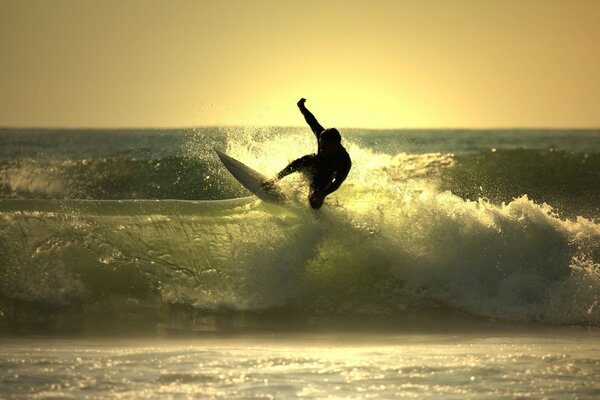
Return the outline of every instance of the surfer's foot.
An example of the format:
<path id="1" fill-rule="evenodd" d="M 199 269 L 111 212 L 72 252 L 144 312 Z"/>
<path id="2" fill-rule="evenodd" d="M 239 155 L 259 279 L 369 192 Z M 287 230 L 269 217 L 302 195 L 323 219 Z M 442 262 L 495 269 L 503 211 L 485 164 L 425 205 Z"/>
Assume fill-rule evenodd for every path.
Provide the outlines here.
<path id="1" fill-rule="evenodd" d="M 275 180 L 271 179 L 263 182 L 262 185 L 263 190 L 267 191 L 273 189 L 273 188 L 275 184 Z"/>
<path id="2" fill-rule="evenodd" d="M 320 209 L 324 202 L 325 196 L 321 195 L 321 193 L 317 191 L 317 192 L 312 193 L 309 197 L 309 202 L 312 208 L 315 209 Z"/>

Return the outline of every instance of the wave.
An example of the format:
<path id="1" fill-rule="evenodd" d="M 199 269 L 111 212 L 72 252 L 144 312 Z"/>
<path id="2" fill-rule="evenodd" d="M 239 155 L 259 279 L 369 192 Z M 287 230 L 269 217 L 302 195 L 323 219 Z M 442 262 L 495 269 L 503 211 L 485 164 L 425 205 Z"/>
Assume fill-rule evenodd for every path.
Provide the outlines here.
<path id="1" fill-rule="evenodd" d="M 221 173 L 215 159 L 210 162 L 183 157 L 165 157 L 151 160 L 114 156 L 79 160 L 51 161 L 42 161 L 33 159 L 15 160 L 0 162 L 0 196 L 5 198 L 46 199 L 217 199 L 240 196 L 246 194 L 239 186 L 234 184 L 233 178 Z"/>
<path id="2" fill-rule="evenodd" d="M 569 217 L 582 215 L 600 219 L 600 153 L 574 153 L 562 151 L 516 149 L 518 150 L 496 150 L 469 155 L 458 155 L 453 157 L 454 162 L 451 168 L 444 169 L 441 173 L 442 177 L 440 186 L 441 190 L 450 190 L 461 197 L 472 200 L 485 198 L 495 203 L 507 202 L 524 195 L 538 202 L 550 204 L 558 211 Z"/>
<path id="3" fill-rule="evenodd" d="M 299 318 L 343 315 L 386 316 L 415 315 L 435 308 L 505 321 L 533 321 L 560 324 L 600 325 L 598 298 L 600 291 L 600 225 L 586 219 L 562 220 L 551 209 L 523 197 L 499 207 L 485 201 L 469 202 L 449 193 L 422 189 L 397 192 L 395 196 L 375 201 L 377 195 L 346 190 L 338 204 L 330 204 L 319 213 L 266 205 L 251 198 L 209 202 L 139 201 L 102 202 L 1 200 L 0 229 L 0 309 L 4 326 L 20 325 L 52 316 L 77 314 L 79 319 L 112 318 L 123 312 L 130 317 L 136 307 L 148 309 L 160 323 L 171 323 L 160 311 L 166 307 L 185 306 L 199 315 L 248 313 L 283 314 Z"/>
<path id="4" fill-rule="evenodd" d="M 168 156 L 150 159 L 120 156 L 60 160 L 12 159 L 0 163 L 0 328 L 53 320 L 78 325 L 90 320 L 138 319 L 158 324 L 200 323 L 212 315 L 286 315 L 294 319 L 349 315 L 405 318 L 436 310 L 444 317 L 450 311 L 488 319 L 600 326 L 600 225 L 598 221 L 600 155 L 544 150 L 498 150 L 456 155 L 449 153 L 383 153 L 350 141 L 345 142 L 354 162 L 347 182 L 329 198 L 319 213 L 303 207 L 288 208 L 265 204 L 248 195 L 220 165 L 205 142 L 190 143 L 186 156 Z M 267 174 L 274 174 L 289 160 L 312 149 L 311 137 L 241 138 L 227 142 L 226 152 Z M 281 181 L 282 189 L 303 203 L 306 193 L 298 175 Z M 182 316 L 169 312 L 178 308 L 192 310 Z"/>

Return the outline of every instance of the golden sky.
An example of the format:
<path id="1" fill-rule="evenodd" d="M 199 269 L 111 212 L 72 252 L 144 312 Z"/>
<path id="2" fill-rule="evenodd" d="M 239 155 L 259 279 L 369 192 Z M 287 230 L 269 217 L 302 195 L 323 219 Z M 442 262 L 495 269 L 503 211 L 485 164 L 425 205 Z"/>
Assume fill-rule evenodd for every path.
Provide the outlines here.
<path id="1" fill-rule="evenodd" d="M 600 127 L 600 1 L 508 0 L 363 0 L 164 0 L 0 0 L 0 126 L 109 127 L 171 127 L 217 125 L 304 125 L 294 103 L 303 96 L 324 126 L 375 128 Z"/>

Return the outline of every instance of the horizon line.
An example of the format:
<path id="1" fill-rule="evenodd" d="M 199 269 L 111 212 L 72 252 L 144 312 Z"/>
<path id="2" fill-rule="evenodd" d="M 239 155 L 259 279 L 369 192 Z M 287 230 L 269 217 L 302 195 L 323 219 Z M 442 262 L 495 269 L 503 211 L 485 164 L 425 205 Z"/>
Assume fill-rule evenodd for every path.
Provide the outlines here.
<path id="1" fill-rule="evenodd" d="M 281 125 L 260 125 L 224 124 L 222 125 L 173 126 L 34 126 L 22 126 L 0 125 L 0 129 L 29 130 L 39 129 L 40 130 L 175 130 L 228 128 L 233 129 L 302 129 L 306 128 L 305 126 Z M 459 130 L 463 131 L 492 130 L 600 130 L 600 126 L 574 126 L 557 127 L 537 126 L 508 126 L 486 127 L 454 127 L 406 127 L 384 128 L 350 127 L 341 127 L 336 129 L 343 130 L 391 131 L 405 130 L 407 131 L 430 130 Z"/>

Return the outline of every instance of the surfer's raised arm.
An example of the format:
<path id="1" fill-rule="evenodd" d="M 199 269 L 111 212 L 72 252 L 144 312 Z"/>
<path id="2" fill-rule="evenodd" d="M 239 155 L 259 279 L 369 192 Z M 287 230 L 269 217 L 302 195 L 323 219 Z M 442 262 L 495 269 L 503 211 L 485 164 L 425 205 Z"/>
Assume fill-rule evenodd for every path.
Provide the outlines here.
<path id="1" fill-rule="evenodd" d="M 307 123 L 317 138 L 318 141 L 319 136 L 324 130 L 323 126 L 321 126 L 313 114 L 306 108 L 304 104 L 307 100 L 305 98 L 301 98 L 297 104 Z"/>

